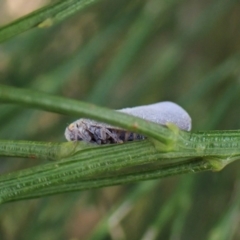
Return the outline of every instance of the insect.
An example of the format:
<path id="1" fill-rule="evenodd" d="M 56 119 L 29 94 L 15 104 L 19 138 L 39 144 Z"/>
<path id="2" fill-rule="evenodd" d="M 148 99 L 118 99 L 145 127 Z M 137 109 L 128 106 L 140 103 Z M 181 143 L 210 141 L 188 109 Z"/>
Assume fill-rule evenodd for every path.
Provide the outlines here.
<path id="1" fill-rule="evenodd" d="M 123 129 L 103 123 L 98 122 L 93 120 L 87 119 L 82 118 L 72 123 L 66 128 L 65 132 L 65 136 L 68 141 L 85 141 L 98 144 L 121 143 L 123 142 L 144 139 L 146 138 L 144 136 L 137 133 L 133 133 Z M 154 122 L 162 125 L 166 125 L 168 123 L 172 123 L 176 125 L 181 129 L 187 131 L 191 131 L 191 118 L 188 114 L 183 108 L 176 104 L 172 102 L 160 102 L 154 104 L 129 108 L 122 109 L 117 111 L 121 112 L 141 118 L 151 122 Z"/>

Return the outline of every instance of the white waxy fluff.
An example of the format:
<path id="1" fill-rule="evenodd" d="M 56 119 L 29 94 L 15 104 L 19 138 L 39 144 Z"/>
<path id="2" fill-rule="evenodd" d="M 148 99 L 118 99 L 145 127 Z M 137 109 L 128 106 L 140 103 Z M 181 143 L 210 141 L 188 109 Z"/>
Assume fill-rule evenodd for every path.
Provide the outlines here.
<path id="1" fill-rule="evenodd" d="M 152 122 L 154 122 L 162 125 L 166 125 L 168 123 L 172 123 L 176 125 L 181 129 L 186 131 L 190 131 L 192 126 L 191 122 L 191 118 L 187 112 L 181 107 L 173 102 L 165 101 L 166 102 L 161 102 L 153 104 L 141 106 L 130 108 L 125 108 L 117 111 L 123 112 Z"/>

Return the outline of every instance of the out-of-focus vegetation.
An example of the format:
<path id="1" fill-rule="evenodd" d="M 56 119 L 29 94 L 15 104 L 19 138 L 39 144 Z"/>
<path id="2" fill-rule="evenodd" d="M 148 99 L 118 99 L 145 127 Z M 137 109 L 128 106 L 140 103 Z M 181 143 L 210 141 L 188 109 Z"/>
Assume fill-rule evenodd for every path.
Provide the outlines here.
<path id="1" fill-rule="evenodd" d="M 197 1 L 122 0 L 118 1 L 102 0 L 83 11 L 48 29 L 33 29 L 0 45 L 0 69 L 1 83 L 19 87 L 39 90 L 81 100 L 116 109 L 167 100 L 176 102 L 184 107 L 193 118 L 193 130 L 220 129 L 240 129 L 240 111 L 238 107 L 240 87 L 240 58 L 239 51 L 240 45 L 239 16 L 240 2 L 231 0 Z M 69 193 L 50 197 L 1 205 L 0 230 L 1 239 L 120 239 L 239 239 L 239 163 L 236 162 L 219 173 L 205 173 L 174 177 L 124 186 L 114 187 L 76 193 Z M 76 119 L 35 110 L 28 110 L 13 106 L 0 104 L 0 133 L 1 139 L 56 141 L 64 141 L 63 133 L 66 125 Z M 25 14 L 28 1 L 0 0 L 0 25 L 4 25 Z M 5 173 L 39 164 L 38 160 L 9 159 L 1 159 L 1 173 Z M 41 0 L 35 2 L 31 11 L 50 2 Z"/>

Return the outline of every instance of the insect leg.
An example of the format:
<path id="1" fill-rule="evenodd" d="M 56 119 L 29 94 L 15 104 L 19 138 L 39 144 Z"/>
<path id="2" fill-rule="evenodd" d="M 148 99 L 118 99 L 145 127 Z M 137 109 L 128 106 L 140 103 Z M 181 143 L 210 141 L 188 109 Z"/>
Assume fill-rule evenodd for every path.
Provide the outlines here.
<path id="1" fill-rule="evenodd" d="M 105 136 L 107 135 L 111 137 L 114 143 L 123 143 L 123 142 L 119 137 L 117 133 L 113 130 L 112 133 L 109 129 L 105 128 L 102 128 L 101 131 L 101 135 L 105 135 Z M 108 138 L 109 140 L 109 137 Z"/>

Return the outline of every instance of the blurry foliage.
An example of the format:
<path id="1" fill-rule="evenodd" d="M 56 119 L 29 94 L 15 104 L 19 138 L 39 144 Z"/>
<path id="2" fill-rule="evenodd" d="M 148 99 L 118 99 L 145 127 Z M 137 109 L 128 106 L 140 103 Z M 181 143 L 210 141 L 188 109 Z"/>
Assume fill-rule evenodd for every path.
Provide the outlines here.
<path id="1" fill-rule="evenodd" d="M 183 106 L 192 116 L 194 130 L 207 129 L 239 129 L 240 56 L 239 51 L 240 46 L 239 15 L 240 1 L 226 0 L 196 1 L 123 0 L 119 1 L 102 0 L 83 11 L 48 29 L 33 29 L 0 45 L 0 71 L 1 83 L 26 88 L 39 90 L 81 100 L 116 109 L 167 100 L 176 102 Z M 171 239 L 239 239 L 239 163 L 235 162 L 218 174 L 202 173 L 198 175 L 174 177 L 125 186 L 120 186 L 76 193 L 71 193 L 39 199 L 7 204 L 1 207 L 0 230 L 1 240 L 24 239 Z M 75 119 L 50 113 L 23 109 L 19 107 L 1 104 L 0 126 L 1 138 L 52 141 L 64 141 L 63 133 L 66 125 Z M 36 165 L 37 160 L 1 159 L 1 173 Z M 0 1 L 0 26 L 20 16 L 29 1 L 23 1 L 14 16 L 10 15 L 8 0 Z"/>

